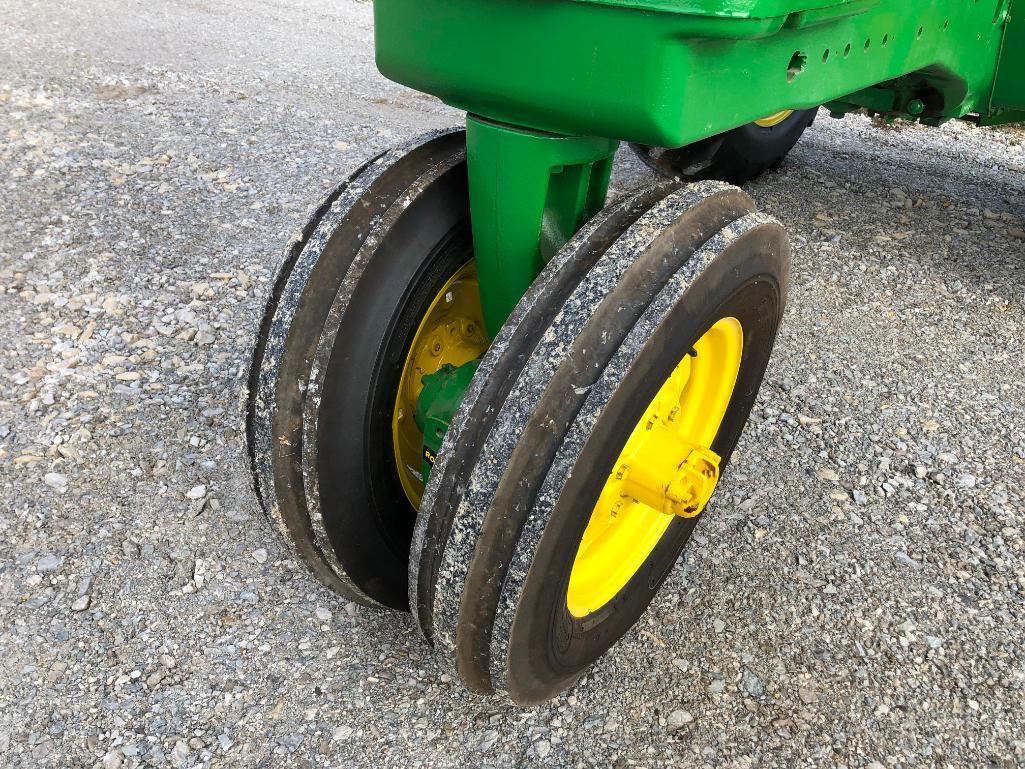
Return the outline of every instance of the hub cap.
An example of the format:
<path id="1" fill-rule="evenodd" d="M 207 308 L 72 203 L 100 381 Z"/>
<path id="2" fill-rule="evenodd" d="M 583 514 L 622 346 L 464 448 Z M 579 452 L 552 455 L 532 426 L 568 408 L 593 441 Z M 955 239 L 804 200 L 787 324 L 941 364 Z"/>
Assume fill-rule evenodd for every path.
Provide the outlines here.
<path id="1" fill-rule="evenodd" d="M 579 618 L 595 612 L 614 598 L 642 566 L 676 517 L 697 517 L 713 494 L 719 475 L 720 457 L 710 450 L 730 403 L 740 367 L 743 344 L 743 329 L 735 317 L 720 318 L 696 343 L 693 350 L 685 356 L 659 390 L 628 438 L 601 492 L 579 546 L 571 572 L 566 603 L 571 614 Z"/>
<path id="2" fill-rule="evenodd" d="M 411 505 L 418 509 L 424 488 L 422 467 L 423 435 L 414 419 L 418 398 L 423 388 L 423 376 L 437 372 L 444 365 L 458 367 L 482 355 L 489 345 L 484 333 L 476 269 L 472 260 L 458 270 L 446 283 L 433 300 L 418 327 L 404 363 L 393 413 L 392 426 L 393 445 L 397 470 L 404 490 Z"/>

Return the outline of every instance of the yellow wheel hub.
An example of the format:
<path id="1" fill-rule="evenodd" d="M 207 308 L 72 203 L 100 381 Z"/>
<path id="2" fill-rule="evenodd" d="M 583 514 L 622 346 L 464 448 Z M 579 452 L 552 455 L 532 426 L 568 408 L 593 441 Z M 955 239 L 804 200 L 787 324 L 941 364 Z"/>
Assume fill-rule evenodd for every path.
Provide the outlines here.
<path id="1" fill-rule="evenodd" d="M 418 397 L 423 387 L 422 378 L 437 371 L 446 364 L 458 367 L 482 355 L 489 345 L 484 331 L 475 263 L 471 261 L 462 266 L 446 283 L 431 303 L 418 327 L 404 362 L 393 412 L 392 433 L 396 466 L 405 494 L 414 508 L 418 509 L 424 488 L 422 466 L 423 435 L 414 419 Z"/>
<path id="2" fill-rule="evenodd" d="M 783 122 L 795 112 L 791 109 L 787 109 L 772 114 L 761 119 L 755 120 L 755 124 L 761 127 L 773 127 Z"/>
<path id="3" fill-rule="evenodd" d="M 720 457 L 710 450 L 730 403 L 739 372 L 743 345 L 743 328 L 735 317 L 720 318 L 697 342 L 692 350 L 677 366 L 646 409 L 617 458 L 598 499 L 580 543 L 571 572 L 566 602 L 572 616 L 583 617 L 596 611 L 613 599 L 648 559 L 676 516 L 693 517 L 701 513 L 713 493 L 719 477 Z"/>

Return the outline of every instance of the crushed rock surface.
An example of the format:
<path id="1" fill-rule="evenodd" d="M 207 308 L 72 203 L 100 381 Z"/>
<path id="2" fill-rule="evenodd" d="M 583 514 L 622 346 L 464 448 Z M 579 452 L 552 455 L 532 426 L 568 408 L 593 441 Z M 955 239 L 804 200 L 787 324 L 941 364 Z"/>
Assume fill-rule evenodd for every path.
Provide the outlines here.
<path id="1" fill-rule="evenodd" d="M 0 767 L 582 766 L 834 767 L 1017 766 L 1025 762 L 1023 638 L 1025 467 L 1025 133 L 956 125 L 877 127 L 861 116 L 833 122 L 823 113 L 779 171 L 749 186 L 760 206 L 786 224 L 795 246 L 791 299 L 767 381 L 727 478 L 681 563 L 641 622 L 574 690 L 545 706 L 520 712 L 468 694 L 436 667 L 408 616 L 360 608 L 331 594 L 291 559 L 257 507 L 242 458 L 237 397 L 251 339 L 278 256 L 324 193 L 369 154 L 461 117 L 434 100 L 387 82 L 373 68 L 371 6 L 342 0 L 122 4 L 109 0 L 0 4 L 0 500 Z M 613 194 L 650 182 L 650 173 L 625 150 L 617 161 Z"/>

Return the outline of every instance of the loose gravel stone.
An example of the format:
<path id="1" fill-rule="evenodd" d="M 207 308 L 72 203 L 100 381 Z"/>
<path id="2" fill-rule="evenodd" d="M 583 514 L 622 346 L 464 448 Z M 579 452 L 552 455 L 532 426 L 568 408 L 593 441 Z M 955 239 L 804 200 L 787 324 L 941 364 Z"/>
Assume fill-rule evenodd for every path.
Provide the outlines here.
<path id="1" fill-rule="evenodd" d="M 39 558 L 36 563 L 36 569 L 41 572 L 49 572 L 58 569 L 62 563 L 62 559 L 56 555 L 52 554 L 46 554 Z"/>
<path id="2" fill-rule="evenodd" d="M 89 606 L 91 600 L 89 596 L 82 596 L 77 598 L 72 602 L 71 607 L 72 611 L 78 612 L 85 611 Z"/>
<path id="3" fill-rule="evenodd" d="M 764 685 L 759 677 L 750 671 L 744 671 L 742 679 L 743 688 L 753 697 L 761 697 L 765 692 Z"/>
<path id="4" fill-rule="evenodd" d="M 43 480 L 45 484 L 50 487 L 60 491 L 65 491 L 67 484 L 67 477 L 61 474 L 55 472 L 45 473 Z"/>
<path id="5" fill-rule="evenodd" d="M 185 495 L 188 499 L 195 500 L 203 499 L 206 495 L 207 491 L 207 487 L 203 484 L 198 484 L 200 485 L 193 486 Z"/>
<path id="6" fill-rule="evenodd" d="M 674 710 L 668 717 L 666 722 L 669 730 L 674 731 L 681 729 L 688 724 L 694 721 L 694 717 L 690 712 L 683 710 Z"/>
<path id="7" fill-rule="evenodd" d="M 459 123 L 459 113 L 383 79 L 372 65 L 372 5 L 344 0 L 151 2 L 129 14 L 113 0 L 0 4 L 0 328 L 4 341 L 0 371 L 0 765 L 15 767 L 150 767 L 463 766 L 1010 767 L 1025 764 L 1022 717 L 1025 566 L 1025 366 L 1019 341 L 1025 337 L 1025 132 L 952 123 L 936 129 L 822 115 L 780 169 L 747 188 L 763 210 L 785 223 L 795 246 L 790 302 L 767 379 L 727 476 L 684 557 L 639 625 L 571 691 L 549 704 L 521 712 L 468 694 L 436 666 L 407 616 L 365 609 L 331 595 L 286 555 L 252 496 L 235 406 L 253 335 L 282 249 L 319 200 L 367 156 L 427 130 Z M 614 170 L 613 196 L 652 182 L 649 171 L 623 150 Z M 695 716 L 677 732 L 669 726 L 676 710 Z M 331 631 L 321 631 L 315 608 L 331 611 Z M 744 686 L 746 671 L 765 686 L 759 697 Z M 45 479 L 50 472 L 65 477 L 63 494 Z M 37 566 L 48 555 L 60 560 L 51 571 Z"/>

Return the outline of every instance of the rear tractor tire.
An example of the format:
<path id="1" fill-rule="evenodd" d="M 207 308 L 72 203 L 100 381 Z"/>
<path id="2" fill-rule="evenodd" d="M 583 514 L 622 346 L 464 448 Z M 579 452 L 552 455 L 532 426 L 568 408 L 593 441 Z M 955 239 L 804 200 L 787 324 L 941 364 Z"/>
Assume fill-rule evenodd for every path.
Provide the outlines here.
<path id="1" fill-rule="evenodd" d="M 805 110 L 786 110 L 726 132 L 677 149 L 668 149 L 633 143 L 631 147 L 644 163 L 665 176 L 687 180 L 714 179 L 741 186 L 755 179 L 767 170 L 776 170 L 816 117 L 817 109 Z"/>

